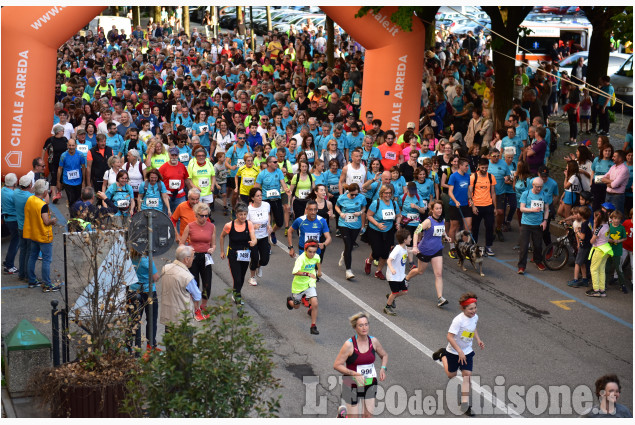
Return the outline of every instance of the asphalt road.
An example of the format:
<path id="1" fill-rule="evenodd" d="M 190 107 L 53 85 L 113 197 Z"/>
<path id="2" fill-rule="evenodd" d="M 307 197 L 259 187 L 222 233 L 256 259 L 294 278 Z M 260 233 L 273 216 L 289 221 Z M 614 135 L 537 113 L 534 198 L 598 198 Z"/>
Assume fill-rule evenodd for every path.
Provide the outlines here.
<path id="1" fill-rule="evenodd" d="M 605 373 L 617 373 L 622 383 L 621 402 L 632 408 L 633 384 L 632 294 L 623 294 L 617 287 L 609 286 L 606 298 L 587 298 L 583 290 L 566 287 L 566 281 L 572 278 L 572 266 L 557 272 L 539 271 L 530 262 L 525 276 L 516 275 L 517 251 L 513 250 L 518 234 L 514 223 L 513 232 L 505 233 L 506 241 L 493 244 L 497 256 L 485 259 L 483 279 L 469 266 L 467 272 L 461 271 L 454 260 L 444 257 L 444 295 L 451 303 L 442 309 L 437 307 L 432 270 L 412 281 L 408 295 L 397 299 L 397 316 L 389 317 L 382 313 L 389 284 L 363 273 L 363 261 L 370 251 L 364 242 L 353 253 L 353 270 L 357 276 L 352 282 L 344 280 L 344 270 L 336 265 L 344 243 L 336 237 L 327 250 L 322 279 L 316 286 L 319 298 L 318 337 L 309 333 L 310 320 L 303 309 L 290 311 L 283 305 L 290 292 L 293 261 L 286 252 L 286 241 L 272 247 L 271 261 L 255 288 L 246 283 L 243 292 L 246 311 L 253 317 L 268 346 L 274 352 L 275 376 L 281 380 L 281 417 L 334 417 L 339 401 L 338 375 L 333 369 L 333 362 L 343 342 L 354 334 L 347 318 L 360 310 L 370 313 L 371 334 L 379 339 L 389 356 L 387 377 L 378 394 L 377 412 L 379 417 L 453 416 L 457 377 L 449 382 L 440 364 L 431 360 L 431 353 L 445 344 L 448 327 L 460 310 L 457 300 L 462 293 L 473 290 L 478 296 L 478 332 L 485 345 L 485 350 L 476 349 L 474 372 L 481 384 L 473 386 L 473 406 L 488 404 L 489 410 L 473 409 L 487 416 L 577 416 L 581 407 L 556 401 L 560 390 L 590 397 L 595 379 Z M 43 333 L 50 336 L 50 300 L 62 300 L 62 293 L 43 293 L 38 289 L 29 289 L 14 276 L 2 275 L 2 334 L 3 338 L 21 319 L 27 318 Z M 228 265 L 215 253 L 212 293 L 219 296 L 232 285 Z M 63 266 L 62 227 L 55 229 L 53 275 L 62 275 Z M 174 248 L 156 260 L 157 268 L 173 258 Z M 218 210 L 213 215 L 218 226 L 228 221 Z M 58 206 L 59 214 L 67 215 L 63 197 Z M 2 239 L 2 255 L 6 252 L 8 241 Z M 164 332 L 159 326 L 159 340 Z"/>

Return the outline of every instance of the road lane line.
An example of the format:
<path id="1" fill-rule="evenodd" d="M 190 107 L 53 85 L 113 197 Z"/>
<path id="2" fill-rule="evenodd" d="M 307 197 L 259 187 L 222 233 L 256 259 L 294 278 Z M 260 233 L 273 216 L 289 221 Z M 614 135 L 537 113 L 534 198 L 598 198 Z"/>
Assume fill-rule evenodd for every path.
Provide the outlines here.
<path id="1" fill-rule="evenodd" d="M 530 273 L 526 273 L 524 276 L 556 292 L 593 310 L 629 328 L 629 329 L 633 329 L 633 324 L 626 321 L 594 305 L 572 295 L 564 290 L 550 284 L 534 276 Z M 501 260 L 493 257 L 491 259 L 499 263 L 512 270 L 516 271 L 517 269 Z"/>
<path id="2" fill-rule="evenodd" d="M 324 272 L 320 279 L 325 281 L 369 314 L 403 338 L 426 356 L 432 360 L 433 351 L 404 330 L 395 324 L 382 314 L 378 312 L 326 274 Z M 482 395 L 484 399 L 494 404 L 497 409 L 505 413 L 511 417 L 523 417 L 511 407 L 506 406 L 504 402 L 495 397 L 492 393 L 484 389 L 473 381 L 471 386 L 474 391 Z M 289 251 L 284 247 L 280 245 L 275 245 L 288 255 Z M 457 371 L 457 376 L 454 378 L 462 382 L 460 371 Z M 433 360 L 433 363 L 443 368 L 442 363 Z"/>

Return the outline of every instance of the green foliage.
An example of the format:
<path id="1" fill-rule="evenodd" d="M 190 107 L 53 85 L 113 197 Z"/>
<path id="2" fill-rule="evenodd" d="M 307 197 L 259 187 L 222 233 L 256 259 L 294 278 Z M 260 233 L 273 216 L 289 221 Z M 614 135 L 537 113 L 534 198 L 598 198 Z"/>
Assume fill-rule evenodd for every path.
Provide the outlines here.
<path id="1" fill-rule="evenodd" d="M 632 41 L 633 37 L 633 6 L 625 6 L 623 12 L 616 15 L 611 18 L 611 27 L 614 33 L 614 37 L 619 40 L 621 40 L 623 45 L 627 41 Z"/>
<path id="2" fill-rule="evenodd" d="M 217 297 L 207 310 L 211 317 L 194 327 L 190 314 L 184 312 L 180 322 L 172 326 L 170 331 L 165 333 L 163 340 L 166 347 L 164 352 L 151 354 L 149 361 L 140 360 L 139 372 L 134 373 L 128 386 L 129 393 L 124 409 L 133 416 L 168 417 L 276 417 L 279 407 L 279 397 L 275 398 L 270 394 L 281 386 L 272 373 L 274 366 L 270 351 L 265 348 L 262 335 L 257 332 L 251 318 L 235 308 L 228 293 L 221 297 Z"/>
<path id="3" fill-rule="evenodd" d="M 439 6 L 430 7 L 432 6 L 399 6 L 395 12 L 390 17 L 391 22 L 395 23 L 403 30 L 408 32 L 412 30 L 412 22 L 414 15 L 420 18 L 429 21 L 424 23 L 432 22 Z M 359 18 L 364 17 L 368 12 L 376 13 L 380 12 L 383 6 L 362 6 L 355 16 Z"/>

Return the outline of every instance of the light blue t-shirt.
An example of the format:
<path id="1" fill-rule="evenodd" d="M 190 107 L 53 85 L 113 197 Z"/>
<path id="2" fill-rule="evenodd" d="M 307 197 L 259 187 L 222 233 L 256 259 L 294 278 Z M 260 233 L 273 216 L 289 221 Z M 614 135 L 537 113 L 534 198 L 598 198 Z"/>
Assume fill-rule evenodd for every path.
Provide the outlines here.
<path id="1" fill-rule="evenodd" d="M 264 200 L 271 200 L 280 199 L 281 185 L 281 180 L 284 180 L 284 175 L 282 171 L 278 168 L 272 172 L 268 171 L 267 169 L 261 170 L 256 179 L 256 182 L 261 185 L 263 197 Z M 278 191 L 276 195 L 274 191 Z"/>
<path id="2" fill-rule="evenodd" d="M 226 157 L 230 159 L 230 166 L 239 165 L 236 169 L 230 171 L 230 177 L 235 177 L 238 171 L 241 167 L 245 165 L 244 156 L 247 153 L 251 153 L 252 151 L 248 144 L 246 142 L 242 148 L 237 144 L 235 144 L 229 148 L 226 153 Z"/>
<path id="3" fill-rule="evenodd" d="M 505 186 L 504 177 L 510 175 L 511 173 L 507 164 L 503 161 L 499 159 L 498 163 L 494 163 L 490 161 L 489 166 L 487 171 L 495 177 L 496 182 L 495 187 L 495 191 L 496 195 L 500 195 L 505 193 Z"/>
<path id="4" fill-rule="evenodd" d="M 404 187 L 405 187 L 407 183 L 404 178 L 405 177 L 401 176 L 396 180 L 392 180 L 391 183 L 392 184 L 394 189 L 394 193 L 393 196 L 398 199 L 402 198 L 404 194 Z"/>
<path id="5" fill-rule="evenodd" d="M 143 292 L 147 292 L 149 285 L 148 286 L 149 278 L 149 260 L 147 256 L 144 256 L 139 259 L 132 260 L 132 263 L 135 268 L 137 277 L 139 281 L 138 283 L 132 284 L 129 286 L 130 290 L 135 291 L 141 290 Z M 152 266 L 153 269 L 152 274 L 158 273 L 154 260 Z M 152 291 L 155 292 L 156 290 L 156 285 L 153 281 L 152 287 Z M 153 307 L 157 309 L 157 306 Z"/>
<path id="6" fill-rule="evenodd" d="M 544 205 L 547 201 L 547 195 L 542 191 L 538 194 L 533 193 L 531 189 L 524 192 L 521 197 L 521 204 L 524 203 L 527 208 L 531 208 L 537 206 Z M 521 224 L 525 225 L 529 225 L 536 226 L 541 224 L 543 220 L 545 215 L 543 210 L 539 211 L 541 212 L 522 213 Z"/>
<path id="7" fill-rule="evenodd" d="M 339 226 L 353 229 L 361 229 L 361 216 L 350 216 L 347 214 L 350 214 L 362 211 L 362 208 L 366 206 L 366 198 L 360 193 L 352 199 L 350 199 L 347 192 L 338 198 L 337 203 L 342 213 L 339 218 L 338 223 Z"/>
<path id="8" fill-rule="evenodd" d="M 543 187 L 541 192 L 543 192 L 547 195 L 546 201 L 548 205 L 551 205 L 553 201 L 553 196 L 559 196 L 559 190 L 557 182 L 549 176 L 548 180 L 543 182 Z M 528 181 L 528 189 L 531 190 L 532 186 L 533 178 Z"/>
<path id="9" fill-rule="evenodd" d="M 124 142 L 122 137 L 118 134 L 116 134 L 113 136 L 106 135 L 106 146 L 110 147 L 113 151 L 113 155 L 116 156 L 118 155 L 121 150 L 122 152 Z"/>
<path id="10" fill-rule="evenodd" d="M 140 184 L 139 189 L 139 193 L 141 196 L 141 210 L 152 209 L 160 211 L 163 211 L 164 204 L 161 195 L 167 192 L 164 183 L 160 181 L 153 185 L 149 184 L 150 183 L 145 181 Z"/>
<path id="11" fill-rule="evenodd" d="M 209 134 L 210 126 L 208 123 L 197 123 L 192 124 L 192 133 L 197 135 L 204 130 L 204 134 L 198 136 L 200 144 L 205 148 L 209 148 L 210 144 Z"/>
<path id="12" fill-rule="evenodd" d="M 341 169 L 338 169 L 334 175 L 329 169 L 323 173 L 324 179 L 324 183 L 326 186 L 328 192 L 332 194 L 339 194 L 339 182 L 341 174 Z"/>
<path id="13" fill-rule="evenodd" d="M 420 223 L 420 214 L 419 210 L 412 208 L 411 205 L 412 203 L 420 208 L 424 208 L 424 200 L 420 197 L 414 196 L 410 196 L 409 194 L 404 198 L 399 199 L 403 199 L 402 206 L 402 214 L 408 221 L 407 226 L 412 226 L 417 227 Z"/>
<path id="14" fill-rule="evenodd" d="M 383 224 L 386 226 L 384 230 L 381 230 L 372 223 L 369 224 L 371 228 L 377 231 L 384 232 L 392 229 L 397 215 L 401 213 L 398 204 L 392 200 L 386 205 L 383 200 L 373 200 L 367 209 L 372 213 L 373 217 L 379 224 Z"/>
<path id="15" fill-rule="evenodd" d="M 16 211 L 14 198 L 15 190 L 9 188 L 5 186 L 1 190 L 1 205 L 2 213 L 5 221 L 17 221 Z"/>

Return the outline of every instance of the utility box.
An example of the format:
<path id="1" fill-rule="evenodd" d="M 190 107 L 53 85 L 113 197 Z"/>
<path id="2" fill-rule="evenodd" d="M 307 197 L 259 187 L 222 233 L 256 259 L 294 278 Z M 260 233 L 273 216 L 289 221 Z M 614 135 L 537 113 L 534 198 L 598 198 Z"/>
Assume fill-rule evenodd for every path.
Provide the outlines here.
<path id="1" fill-rule="evenodd" d="M 4 343 L 5 375 L 8 389 L 12 397 L 21 397 L 29 394 L 27 386 L 31 374 L 38 369 L 52 366 L 51 355 L 51 343 L 49 339 L 38 330 L 27 320 L 22 320 L 17 326 L 12 329 L 6 337 Z"/>

